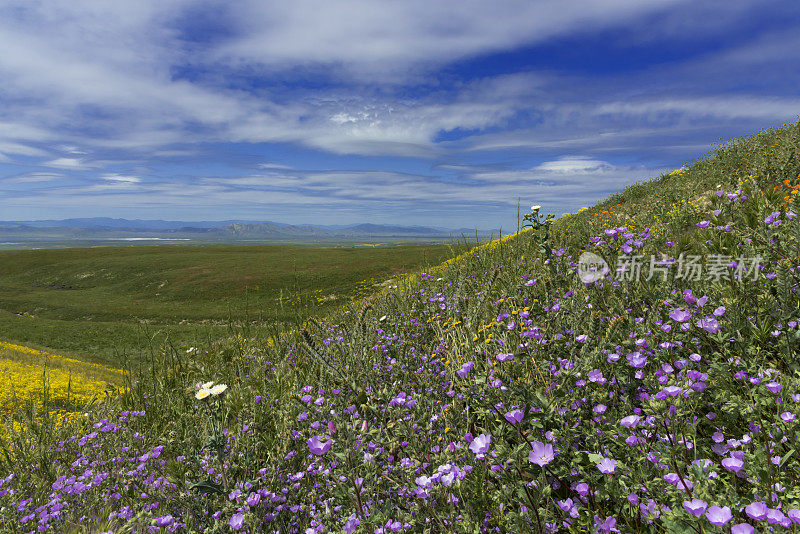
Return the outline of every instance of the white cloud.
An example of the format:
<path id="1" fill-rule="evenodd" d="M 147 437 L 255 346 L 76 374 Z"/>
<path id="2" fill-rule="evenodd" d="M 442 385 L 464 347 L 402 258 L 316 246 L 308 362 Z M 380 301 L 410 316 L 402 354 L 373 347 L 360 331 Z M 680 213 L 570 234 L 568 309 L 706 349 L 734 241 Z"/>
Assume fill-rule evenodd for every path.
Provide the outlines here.
<path id="1" fill-rule="evenodd" d="M 645 2 L 626 0 L 541 0 L 536 2 L 513 0 L 504 2 L 407 0 L 403 2 L 367 0 L 347 0 L 339 2 L 315 0 L 303 2 L 243 2 L 228 15 L 239 32 L 220 49 L 218 58 L 245 64 L 259 63 L 270 68 L 314 64 L 340 64 L 351 74 L 373 78 L 377 76 L 398 78 L 398 72 L 422 64 L 434 64 L 479 54 L 493 52 L 542 41 L 555 35 L 619 25 L 637 16 L 686 3 L 681 0 L 652 0 Z"/>
<path id="2" fill-rule="evenodd" d="M 63 152 L 70 154 L 79 155 L 87 155 L 88 152 L 79 148 L 75 146 L 67 145 L 61 145 L 56 147 Z"/>
<path id="3" fill-rule="evenodd" d="M 133 176 L 122 175 L 113 173 L 109 174 L 105 174 L 101 176 L 102 179 L 113 182 L 132 183 L 137 183 L 141 182 L 141 178 Z"/>
<path id="4" fill-rule="evenodd" d="M 63 178 L 64 175 L 56 173 L 36 172 L 31 172 L 14 176 L 3 180 L 4 183 L 28 183 L 51 182 Z"/>
<path id="5" fill-rule="evenodd" d="M 53 160 L 42 163 L 43 166 L 51 167 L 70 170 L 85 170 L 93 167 L 93 165 L 80 158 L 61 157 Z"/>
<path id="6" fill-rule="evenodd" d="M 699 98 L 672 98 L 650 99 L 638 102 L 622 101 L 605 103 L 597 107 L 594 112 L 600 115 L 631 115 L 655 119 L 670 114 L 681 114 L 696 120 L 708 117 L 716 117 L 728 119 L 757 119 L 765 121 L 781 121 L 797 115 L 800 111 L 800 98 L 754 97 L 717 95 Z"/>
<path id="7" fill-rule="evenodd" d="M 174 67 L 187 66 L 259 73 L 259 64 L 267 69 L 263 74 L 320 63 L 328 75 L 343 68 L 359 73 L 371 84 L 384 85 L 388 72 L 400 73 L 478 54 L 510 49 L 566 33 L 617 26 L 636 17 L 689 2 L 685 0 L 655 0 L 641 3 L 629 0 L 515 1 L 499 4 L 480 2 L 383 2 L 356 0 L 335 3 L 315 1 L 297 3 L 252 1 L 224 5 L 217 21 L 227 33 L 225 39 L 204 45 L 183 41 L 181 32 L 189 14 L 202 7 L 191 1 L 118 3 L 56 0 L 43 4 L 13 0 L 0 7 L 0 45 L 0 69 L 5 91 L 16 103 L 8 112 L 24 118 L 29 127 L 42 131 L 35 139 L 70 138 L 58 145 L 77 156 L 93 147 L 136 149 L 202 141 L 299 142 L 331 152 L 430 156 L 437 153 L 432 142 L 438 131 L 492 127 L 511 117 L 518 106 L 513 103 L 531 88 L 504 83 L 498 99 L 486 98 L 490 90 L 460 98 L 432 96 L 427 101 L 392 110 L 384 102 L 397 99 L 381 97 L 372 102 L 346 102 L 347 98 L 365 93 L 357 87 L 331 99 L 308 90 L 291 101 L 174 77 Z M 92 127 L 76 134 L 71 124 L 89 123 Z M 202 8 L 213 10 L 222 6 L 207 5 Z M 348 76 L 337 76 L 344 85 Z"/>
<path id="8" fill-rule="evenodd" d="M 274 163 L 261 163 L 257 165 L 258 168 L 268 170 L 272 169 L 285 170 L 292 169 L 292 167 L 286 165 Z"/>
<path id="9" fill-rule="evenodd" d="M 540 171 L 545 173 L 562 174 L 590 174 L 604 172 L 609 172 L 614 170 L 614 166 L 604 161 L 594 160 L 578 156 L 567 156 L 558 160 L 545 162 L 534 168 L 533 171 Z"/>

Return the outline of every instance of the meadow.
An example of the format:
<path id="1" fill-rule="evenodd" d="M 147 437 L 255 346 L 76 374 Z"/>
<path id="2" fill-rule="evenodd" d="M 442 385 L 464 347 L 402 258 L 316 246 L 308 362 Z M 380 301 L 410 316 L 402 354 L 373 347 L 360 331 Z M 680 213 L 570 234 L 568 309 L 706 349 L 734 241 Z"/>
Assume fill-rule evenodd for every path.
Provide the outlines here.
<path id="1" fill-rule="evenodd" d="M 199 345 L 230 335 L 234 331 L 251 336 L 268 337 L 272 331 L 289 328 L 313 313 L 324 313 L 349 301 L 371 294 L 384 283 L 400 274 L 443 261 L 464 244 L 445 245 L 397 245 L 381 247 L 241 246 L 150 246 L 77 248 L 41 250 L 0 251 L 0 340 L 12 341 L 77 355 L 98 362 L 121 366 L 129 359 L 139 360 L 164 343 L 187 347 Z"/>
<path id="2" fill-rule="evenodd" d="M 30 411 L 19 430 L 10 429 L 0 456 L 0 530 L 11 532 L 372 532 L 734 532 L 796 531 L 800 522 L 800 459 L 798 455 L 800 275 L 800 126 L 799 122 L 728 142 L 677 172 L 634 185 L 596 205 L 554 220 L 533 209 L 519 233 L 472 249 L 361 300 L 345 303 L 267 340 L 235 336 L 220 338 L 190 351 L 163 345 L 143 370 L 126 375 L 125 391 L 95 404 L 84 416 L 53 425 L 46 410 Z M 599 255 L 609 268 L 585 269 L 587 252 Z"/>

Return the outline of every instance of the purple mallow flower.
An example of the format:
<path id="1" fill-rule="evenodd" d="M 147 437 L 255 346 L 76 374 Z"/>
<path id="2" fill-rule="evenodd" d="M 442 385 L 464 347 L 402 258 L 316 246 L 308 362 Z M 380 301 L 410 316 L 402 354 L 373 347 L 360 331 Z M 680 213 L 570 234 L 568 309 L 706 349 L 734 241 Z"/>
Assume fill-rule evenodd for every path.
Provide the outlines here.
<path id="1" fill-rule="evenodd" d="M 505 419 L 511 423 L 518 423 L 522 421 L 524 414 L 521 410 L 517 409 L 508 412 L 504 415 Z"/>
<path id="2" fill-rule="evenodd" d="M 244 515 L 241 513 L 237 513 L 232 516 L 229 523 L 231 530 L 237 530 L 241 529 L 244 524 Z"/>
<path id="3" fill-rule="evenodd" d="M 554 452 L 551 444 L 545 444 L 537 441 L 532 443 L 533 450 L 528 455 L 529 462 L 534 463 L 542 467 L 550 463 L 554 458 Z"/>
<path id="4" fill-rule="evenodd" d="M 753 502 L 745 508 L 745 512 L 749 518 L 760 521 L 766 518 L 767 514 L 768 508 L 765 503 L 761 502 Z"/>
<path id="5" fill-rule="evenodd" d="M 691 318 L 691 312 L 690 312 L 681 308 L 672 311 L 669 315 L 670 318 L 680 323 L 685 322 Z"/>
<path id="6" fill-rule="evenodd" d="M 600 462 L 596 464 L 598 469 L 605 474 L 609 474 L 614 472 L 616 468 L 617 461 L 609 458 L 603 458 Z"/>
<path id="7" fill-rule="evenodd" d="M 800 510 L 799 510 L 795 508 L 788 511 L 787 514 L 788 518 L 795 524 L 800 524 Z"/>
<path id="8" fill-rule="evenodd" d="M 491 435 L 481 434 L 479 436 L 475 437 L 469 445 L 469 449 L 476 455 L 481 454 L 485 454 L 489 449 L 491 442 Z"/>
<path id="9" fill-rule="evenodd" d="M 616 528 L 617 520 L 612 515 L 604 520 L 599 516 L 595 514 L 594 519 L 596 527 L 596 532 L 606 534 L 613 532 L 620 532 Z"/>
<path id="10" fill-rule="evenodd" d="M 724 507 L 710 506 L 706 512 L 706 516 L 710 523 L 721 526 L 729 522 L 732 518 L 732 513 L 730 508 L 726 506 Z"/>
<path id="11" fill-rule="evenodd" d="M 777 509 L 767 509 L 767 522 L 771 524 L 779 524 L 785 527 L 791 526 L 791 520 L 784 515 L 783 512 Z"/>
<path id="12" fill-rule="evenodd" d="M 325 442 L 320 441 L 319 436 L 315 436 L 307 440 L 310 452 L 316 455 L 320 456 L 326 453 L 331 447 L 334 441 L 332 438 Z"/>
<path id="13" fill-rule="evenodd" d="M 700 517 L 706 511 L 708 507 L 708 503 L 699 499 L 693 499 L 690 501 L 683 501 L 683 507 L 691 514 L 696 517 Z"/>
<path id="14" fill-rule="evenodd" d="M 641 418 L 637 415 L 631 415 L 623 418 L 620 422 L 621 425 L 627 428 L 632 428 L 637 426 Z"/>
<path id="15" fill-rule="evenodd" d="M 717 320 L 713 317 L 705 317 L 702 319 L 697 321 L 695 325 L 711 334 L 717 334 L 721 329 Z"/>
<path id="16" fill-rule="evenodd" d="M 775 394 L 779 393 L 783 387 L 782 385 L 774 381 L 769 383 L 764 386 L 771 392 Z"/>
<path id="17" fill-rule="evenodd" d="M 737 472 L 742 469 L 744 464 L 743 460 L 736 458 L 726 458 L 721 461 L 723 467 L 730 471 Z"/>
<path id="18" fill-rule="evenodd" d="M 456 373 L 458 376 L 465 379 L 469 374 L 472 370 L 475 362 L 469 361 L 464 363 L 461 367 Z"/>

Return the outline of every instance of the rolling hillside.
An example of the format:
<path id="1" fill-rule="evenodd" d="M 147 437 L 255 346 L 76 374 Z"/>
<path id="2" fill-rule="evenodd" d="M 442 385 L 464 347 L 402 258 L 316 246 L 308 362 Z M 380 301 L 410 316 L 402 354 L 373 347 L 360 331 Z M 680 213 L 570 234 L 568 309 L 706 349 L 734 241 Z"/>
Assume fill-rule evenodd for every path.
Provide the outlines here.
<path id="1" fill-rule="evenodd" d="M 553 221 L 537 210 L 526 216 L 523 232 L 474 248 L 448 261 L 267 342 L 237 338 L 219 339 L 195 353 L 165 352 L 131 380 L 129 392 L 54 435 L 33 429 L 0 459 L 5 478 L 0 528 L 13 529 L 36 521 L 51 531 L 139 532 L 144 530 L 273 532 L 746 532 L 796 529 L 800 521 L 800 462 L 795 445 L 800 436 L 799 319 L 800 249 L 800 126 L 799 122 L 732 141 L 680 171 L 634 185 L 595 206 Z"/>

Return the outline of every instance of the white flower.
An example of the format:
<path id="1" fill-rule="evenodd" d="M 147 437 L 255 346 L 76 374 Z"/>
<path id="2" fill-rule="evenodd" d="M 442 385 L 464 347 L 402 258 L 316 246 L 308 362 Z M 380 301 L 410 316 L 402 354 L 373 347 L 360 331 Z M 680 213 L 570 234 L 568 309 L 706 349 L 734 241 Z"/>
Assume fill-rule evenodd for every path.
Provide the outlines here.
<path id="1" fill-rule="evenodd" d="M 382 322 L 386 320 L 388 316 L 384 315 L 383 316 L 379 318 L 379 322 Z"/>
<path id="2" fill-rule="evenodd" d="M 201 389 L 210 389 L 213 385 L 213 381 L 210 381 L 205 383 L 200 386 Z"/>
<path id="3" fill-rule="evenodd" d="M 201 400 L 206 399 L 211 393 L 210 389 L 202 388 L 195 395 L 196 399 Z"/>
<path id="4" fill-rule="evenodd" d="M 219 384 L 210 389 L 210 393 L 215 396 L 219 395 L 223 393 L 227 390 L 228 386 L 224 384 Z"/>
<path id="5" fill-rule="evenodd" d="M 539 205 L 534 205 L 532 206 L 531 207 L 531 211 L 537 211 L 541 209 L 541 206 Z"/>

